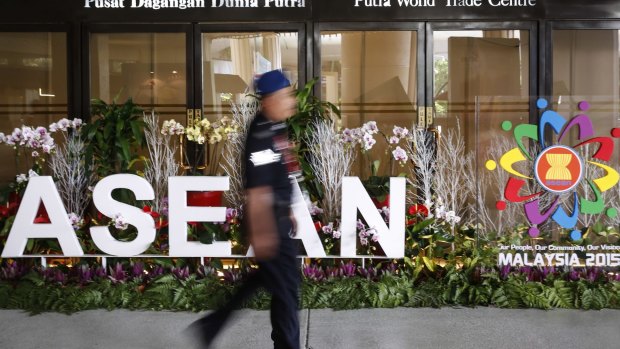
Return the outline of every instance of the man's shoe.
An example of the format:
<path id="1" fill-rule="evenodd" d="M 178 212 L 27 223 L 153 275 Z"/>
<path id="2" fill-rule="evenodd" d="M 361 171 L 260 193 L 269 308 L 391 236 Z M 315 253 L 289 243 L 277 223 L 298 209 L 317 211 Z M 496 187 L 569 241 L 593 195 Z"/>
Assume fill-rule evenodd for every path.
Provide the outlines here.
<path id="1" fill-rule="evenodd" d="M 196 321 L 189 325 L 186 331 L 197 343 L 199 348 L 204 349 L 210 348 L 215 338 L 219 332 L 223 325 L 223 320 L 218 317 L 215 312 L 208 315 Z"/>

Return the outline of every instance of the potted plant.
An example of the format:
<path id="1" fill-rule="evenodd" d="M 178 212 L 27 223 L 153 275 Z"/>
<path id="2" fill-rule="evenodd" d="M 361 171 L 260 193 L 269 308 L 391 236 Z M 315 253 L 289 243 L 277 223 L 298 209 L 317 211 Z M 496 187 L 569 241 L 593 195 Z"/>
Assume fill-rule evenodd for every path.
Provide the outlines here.
<path id="1" fill-rule="evenodd" d="M 224 116 L 218 120 L 213 122 L 207 119 L 203 119 L 199 117 L 193 120 L 192 124 L 185 128 L 184 141 L 193 142 L 192 146 L 187 146 L 184 148 L 183 155 L 188 164 L 183 166 L 189 175 L 201 175 L 214 176 L 222 174 L 220 163 L 222 151 L 222 147 L 229 137 L 238 132 L 238 126 L 229 116 Z M 222 202 L 222 197 L 223 193 L 220 191 L 199 191 L 188 193 L 188 204 L 194 206 L 220 206 Z"/>
<path id="2" fill-rule="evenodd" d="M 122 104 L 116 104 L 116 98 L 109 104 L 99 99 L 93 100 L 91 106 L 92 121 L 83 127 L 82 134 L 87 145 L 85 151 L 87 158 L 97 163 L 96 172 L 99 178 L 118 173 L 134 173 L 133 166 L 142 159 L 138 152 L 145 146 L 143 112 L 141 108 L 130 98 Z"/>

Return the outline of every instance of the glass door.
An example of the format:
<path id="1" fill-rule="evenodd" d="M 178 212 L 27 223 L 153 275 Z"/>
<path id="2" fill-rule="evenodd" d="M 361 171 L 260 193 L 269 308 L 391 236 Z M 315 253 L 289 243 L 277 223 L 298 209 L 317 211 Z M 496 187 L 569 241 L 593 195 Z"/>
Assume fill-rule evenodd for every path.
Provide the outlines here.
<path id="1" fill-rule="evenodd" d="M 304 26 L 299 24 L 271 24 L 261 25 L 253 24 L 251 25 L 201 25 L 197 40 L 199 46 L 200 58 L 197 62 L 198 81 L 196 95 L 196 105 L 200 106 L 208 120 L 214 120 L 230 113 L 231 103 L 239 103 L 246 94 L 254 92 L 254 81 L 257 76 L 268 71 L 277 69 L 282 70 L 294 86 L 302 86 L 305 82 L 305 44 L 305 33 Z"/>
<path id="2" fill-rule="evenodd" d="M 109 103 L 113 102 L 122 103 L 130 98 L 145 110 L 154 110 L 164 119 L 174 118 L 178 121 L 185 120 L 186 107 L 193 104 L 192 88 L 193 84 L 191 53 L 191 25 L 110 25 L 97 24 L 89 26 L 85 47 L 88 47 L 90 63 L 86 65 L 84 76 L 90 80 L 83 85 L 88 87 L 90 93 L 85 93 L 84 106 L 89 106 L 91 99 L 99 99 Z"/>
<path id="3" fill-rule="evenodd" d="M 15 180 L 16 174 L 27 174 L 35 161 L 39 161 L 46 151 L 42 145 L 29 147 L 30 151 L 22 150 L 18 152 L 11 146 L 19 137 L 19 133 L 12 131 L 16 128 L 20 129 L 25 125 L 34 128 L 41 126 L 45 127 L 72 112 L 68 70 L 71 62 L 67 53 L 67 29 L 63 26 L 29 26 L 12 26 L 0 32 L 0 131 L 0 157 L 10 161 L 5 161 L 0 169 L 0 189 Z"/>
<path id="4" fill-rule="evenodd" d="M 548 34 L 552 44 L 548 61 L 552 77 L 548 87 L 553 103 L 553 107 L 564 115 L 571 116 L 584 112 L 578 108 L 579 101 L 587 101 L 592 107 L 586 112 L 592 120 L 595 134 L 600 135 L 608 134 L 610 130 L 620 125 L 620 61 L 620 22 L 608 21 L 595 23 L 581 22 L 553 22 L 550 26 Z M 568 141 L 575 141 L 574 136 Z"/>
<path id="5" fill-rule="evenodd" d="M 441 131 L 459 126 L 464 137 L 466 150 L 474 150 L 477 145 L 480 149 L 489 147 L 489 140 L 481 133 L 482 139 L 476 140 L 476 132 L 491 128 L 495 119 L 487 117 L 479 121 L 477 126 L 475 119 L 476 97 L 503 97 L 495 102 L 489 101 L 480 106 L 485 114 L 491 115 L 494 111 L 501 112 L 502 118 L 514 118 L 527 120 L 530 114 L 530 96 L 537 95 L 536 44 L 536 32 L 535 25 L 530 23 L 432 23 L 427 26 L 428 31 L 427 50 L 427 103 L 433 106 L 435 112 L 433 124 Z"/>
<path id="6" fill-rule="evenodd" d="M 359 128 L 370 122 L 374 122 L 381 133 L 391 135 L 395 126 L 411 129 L 417 126 L 424 126 L 424 118 L 418 119 L 419 112 L 423 113 L 424 87 L 423 52 L 424 44 L 423 23 L 394 24 L 340 23 L 320 23 L 314 37 L 320 39 L 316 44 L 320 54 L 320 60 L 316 59 L 314 70 L 320 72 L 321 80 L 320 90 L 321 98 L 338 106 L 342 113 L 341 127 L 351 129 Z M 402 171 L 393 161 L 389 161 L 390 155 L 386 155 L 390 148 L 389 137 L 375 137 L 374 144 L 368 146 L 364 156 L 358 156 L 352 170 L 353 174 L 363 177 L 395 175 Z"/>
<path id="7" fill-rule="evenodd" d="M 507 179 L 503 172 L 489 170 L 485 165 L 489 159 L 498 162 L 503 154 L 512 149 L 510 126 L 529 122 L 536 119 L 535 98 L 529 97 L 538 95 L 537 73 L 537 23 L 504 22 L 500 23 L 427 23 L 426 103 L 434 108 L 434 119 L 431 123 L 437 139 L 437 156 L 434 180 L 436 184 L 434 209 L 442 208 L 447 212 L 452 211 L 464 221 L 480 225 L 480 233 L 507 231 L 517 225 L 520 216 L 515 204 L 506 210 L 496 208 L 504 196 L 504 189 Z"/>

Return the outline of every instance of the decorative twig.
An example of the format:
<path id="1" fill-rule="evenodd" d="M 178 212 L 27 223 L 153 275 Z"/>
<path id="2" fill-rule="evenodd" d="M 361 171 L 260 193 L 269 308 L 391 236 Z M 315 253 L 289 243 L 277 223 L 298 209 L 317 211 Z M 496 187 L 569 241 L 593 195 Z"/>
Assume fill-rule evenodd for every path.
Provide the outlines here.
<path id="1" fill-rule="evenodd" d="M 335 129 L 333 121 L 323 120 L 316 120 L 311 126 L 311 131 L 307 137 L 307 143 L 310 150 L 309 157 L 309 162 L 314 174 L 323 188 L 322 208 L 326 222 L 334 222 L 340 215 L 341 192 L 342 180 L 349 172 L 355 157 L 354 148 L 344 142 Z"/>
<path id="2" fill-rule="evenodd" d="M 412 130 L 408 138 L 408 142 L 404 144 L 405 150 L 413 164 L 409 169 L 413 184 L 408 196 L 414 200 L 410 203 L 424 203 L 430 211 L 432 204 L 433 180 L 433 176 L 435 164 L 435 152 L 436 150 L 434 134 L 422 128 Z"/>
<path id="3" fill-rule="evenodd" d="M 244 186 L 243 177 L 244 179 L 244 156 L 246 136 L 251 122 L 253 118 L 257 113 L 259 109 L 259 103 L 255 98 L 247 96 L 241 103 L 231 103 L 232 120 L 238 127 L 237 132 L 230 135 L 223 152 L 223 160 L 220 166 L 229 177 L 230 183 L 230 188 L 224 195 L 230 207 L 237 208 L 242 207 L 245 201 Z"/>
<path id="4" fill-rule="evenodd" d="M 155 193 L 155 199 L 153 205 L 153 210 L 160 213 L 167 196 L 168 182 L 168 178 L 177 175 L 179 171 L 179 165 L 175 158 L 178 146 L 176 142 L 177 136 L 183 130 L 177 127 L 178 134 L 166 127 L 165 130 L 160 130 L 159 123 L 159 116 L 153 111 L 149 112 L 145 112 L 143 117 L 147 126 L 144 130 L 146 140 L 149 153 L 149 160 L 145 166 L 144 175 L 145 179 L 152 185 Z M 166 123 L 174 122 L 174 119 Z"/>
<path id="5" fill-rule="evenodd" d="M 59 193 L 69 213 L 74 213 L 78 218 L 83 218 L 84 212 L 88 205 L 90 198 L 88 194 L 89 188 L 94 182 L 93 163 L 86 163 L 85 156 L 85 143 L 81 138 L 79 132 L 73 132 L 68 136 L 65 135 L 65 143 L 57 147 L 55 152 L 52 152 L 50 159 L 50 168 L 55 178 Z"/>

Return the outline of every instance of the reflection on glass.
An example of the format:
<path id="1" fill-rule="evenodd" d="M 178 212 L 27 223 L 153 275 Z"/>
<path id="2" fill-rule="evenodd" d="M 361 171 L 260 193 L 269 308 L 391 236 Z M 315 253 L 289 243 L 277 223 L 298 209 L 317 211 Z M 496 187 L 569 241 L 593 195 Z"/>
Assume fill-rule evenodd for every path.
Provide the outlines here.
<path id="1" fill-rule="evenodd" d="M 390 135 L 395 125 L 410 128 L 414 125 L 417 113 L 417 33 L 413 31 L 322 31 L 321 36 L 321 95 L 323 99 L 340 107 L 342 114 L 342 126 L 349 128 L 358 127 L 369 121 L 376 121 L 379 129 Z M 387 159 L 381 164 L 378 174 L 388 174 L 399 171 L 396 167 L 391 169 L 387 161 L 390 157 L 385 155 L 387 145 L 384 140 L 378 140 L 369 155 L 370 159 Z M 353 167 L 356 174 L 365 175 L 371 174 L 370 165 L 363 157 L 359 157 L 358 165 Z"/>
<path id="2" fill-rule="evenodd" d="M 229 111 L 229 102 L 236 101 L 246 93 L 253 92 L 253 84 L 255 77 L 269 70 L 281 69 L 294 86 L 298 83 L 298 34 L 291 32 L 267 32 L 255 33 L 203 33 L 202 37 L 203 53 L 203 96 L 205 116 L 211 120 L 216 119 Z"/>
<path id="3" fill-rule="evenodd" d="M 620 118 L 620 47 L 618 30 L 553 30 L 553 107 L 566 116 L 571 116 L 581 112 L 577 107 L 579 102 L 588 101 L 592 107 L 586 112 L 593 120 L 595 133 L 600 135 L 608 134 L 610 129 L 618 126 Z M 566 140 L 566 144 L 576 141 L 577 135 L 573 132 Z"/>
<path id="4" fill-rule="evenodd" d="M 475 133 L 477 129 L 483 130 L 496 126 L 487 118 L 481 118 L 477 127 L 474 120 L 476 96 L 506 96 L 529 97 L 529 32 L 516 30 L 469 30 L 467 31 L 433 31 L 434 88 L 433 95 L 436 117 L 435 124 L 444 128 L 455 128 L 458 121 L 467 151 L 474 151 L 476 144 Z M 509 111 L 515 116 L 528 118 L 529 102 L 526 97 L 501 104 L 491 101 L 480 105 L 484 112 L 501 108 L 504 114 Z M 485 139 L 480 139 L 482 147 L 488 146 Z"/>
<path id="5" fill-rule="evenodd" d="M 507 132 L 501 127 L 516 127 L 517 125 L 529 123 L 528 105 L 530 100 L 529 96 L 522 97 L 514 96 L 479 96 L 475 103 L 475 121 L 472 117 L 469 122 L 479 127 L 474 137 L 477 141 L 474 149 L 467 149 L 470 153 L 470 165 L 476 168 L 474 181 L 479 189 L 479 194 L 476 220 L 480 225 L 482 234 L 498 233 L 500 236 L 505 233 L 512 233 L 517 225 L 522 224 L 525 220 L 523 207 L 515 204 L 508 204 L 505 209 L 501 211 L 496 208 L 498 201 L 504 200 L 504 190 L 509 177 L 508 172 L 502 170 L 499 164 L 502 156 L 518 146 L 511 128 Z M 512 166 L 515 170 L 529 177 L 534 177 L 532 170 L 534 164 L 530 161 L 520 161 Z M 538 192 L 535 180 L 527 181 L 523 189 L 524 192 Z M 533 159 L 537 148 L 534 143 L 525 141 L 523 145 Z M 494 161 L 494 166 L 490 166 L 487 161 Z"/>
<path id="6" fill-rule="evenodd" d="M 117 34 L 97 33 L 91 35 L 91 98 L 101 99 L 109 103 L 114 99 L 120 104 L 130 97 L 144 109 L 154 109 L 161 115 L 161 119 L 175 118 L 179 121 L 185 120 L 186 98 L 186 56 L 185 33 L 121 33 Z"/>
<path id="7" fill-rule="evenodd" d="M 67 60 L 66 33 L 42 33 L 0 33 L 0 132 L 10 134 L 14 128 L 24 125 L 33 126 L 47 126 L 58 119 L 67 116 Z M 6 160 L 0 170 L 0 183 L 4 184 L 15 179 L 15 174 L 27 170 L 13 162 L 14 150 L 3 144 L 0 148 L 0 157 Z"/>

